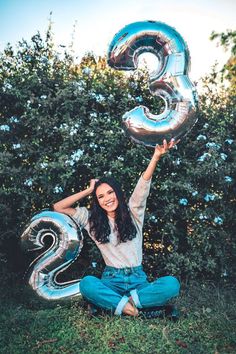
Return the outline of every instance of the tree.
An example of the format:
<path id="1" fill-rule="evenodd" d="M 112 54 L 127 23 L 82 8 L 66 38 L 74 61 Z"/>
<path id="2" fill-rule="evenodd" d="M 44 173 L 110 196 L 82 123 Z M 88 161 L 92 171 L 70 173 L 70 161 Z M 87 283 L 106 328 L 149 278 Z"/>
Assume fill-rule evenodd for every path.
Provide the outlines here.
<path id="1" fill-rule="evenodd" d="M 225 79 L 229 80 L 231 89 L 235 90 L 236 84 L 236 31 L 230 30 L 229 30 L 225 32 L 227 33 L 221 32 L 223 33 L 217 33 L 213 31 L 211 35 L 211 40 L 215 40 L 217 39 L 219 40 L 218 45 L 221 45 L 226 51 L 230 51 L 230 55 L 228 60 L 222 69 L 223 79 L 225 78 Z"/>
<path id="2" fill-rule="evenodd" d="M 38 32 L 29 42 L 21 41 L 15 52 L 9 44 L 0 56 L 0 135 L 2 144 L 0 155 L 1 175 L 0 179 L 1 221 L 0 243 L 3 249 L 2 254 L 14 269 L 24 267 L 19 262 L 19 238 L 31 216 L 42 209 L 50 207 L 51 203 L 87 186 L 89 179 L 111 174 L 121 181 L 128 195 L 132 192 L 139 175 L 144 170 L 152 153 L 147 147 L 132 143 L 123 133 L 121 119 L 123 114 L 141 103 L 154 112 L 159 112 L 162 102 L 150 94 L 148 86 L 148 76 L 145 70 L 129 74 L 113 70 L 106 65 L 106 58 L 97 58 L 91 53 L 86 54 L 80 64 L 76 64 L 72 54 L 67 51 L 61 53 L 55 49 L 50 26 L 45 41 Z M 162 159 L 153 178 L 151 194 L 148 200 L 144 233 L 145 249 L 144 265 L 153 275 L 171 273 L 184 277 L 209 276 L 217 278 L 233 271 L 232 261 L 235 250 L 234 232 L 235 226 L 235 148 L 234 100 L 232 92 L 219 92 L 213 73 L 205 81 L 205 94 L 201 96 L 197 123 L 176 149 Z M 89 240 L 75 266 L 88 269 L 92 262 L 101 261 L 95 248 Z M 83 200 L 85 206 L 90 200 Z"/>

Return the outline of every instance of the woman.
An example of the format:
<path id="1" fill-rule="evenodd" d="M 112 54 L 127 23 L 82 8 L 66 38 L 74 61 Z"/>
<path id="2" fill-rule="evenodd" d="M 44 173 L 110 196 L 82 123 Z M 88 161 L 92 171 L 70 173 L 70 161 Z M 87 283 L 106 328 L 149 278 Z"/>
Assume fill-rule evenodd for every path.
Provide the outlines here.
<path id="1" fill-rule="evenodd" d="M 80 283 L 80 290 L 82 295 L 87 301 L 100 308 L 110 310 L 117 315 L 123 314 L 132 316 L 136 316 L 146 310 L 146 316 L 150 308 L 157 307 L 157 311 L 151 312 L 153 317 L 158 317 L 162 312 L 158 310 L 165 305 L 169 299 L 178 295 L 180 286 L 178 280 L 171 276 L 161 277 L 151 283 L 147 282 L 147 277 L 142 268 L 142 230 L 147 197 L 149 193 L 152 175 L 160 158 L 177 143 L 172 139 L 169 144 L 165 139 L 162 145 L 157 145 L 147 168 L 141 176 L 135 188 L 127 206 L 120 187 L 116 181 L 110 178 L 103 178 L 99 180 L 91 179 L 89 188 L 66 198 L 54 204 L 54 210 L 72 216 L 88 233 L 102 253 L 106 266 L 101 279 L 93 276 L 85 276 Z M 93 193 L 93 204 L 90 212 L 84 207 L 72 208 L 73 204 L 79 201 Z"/>

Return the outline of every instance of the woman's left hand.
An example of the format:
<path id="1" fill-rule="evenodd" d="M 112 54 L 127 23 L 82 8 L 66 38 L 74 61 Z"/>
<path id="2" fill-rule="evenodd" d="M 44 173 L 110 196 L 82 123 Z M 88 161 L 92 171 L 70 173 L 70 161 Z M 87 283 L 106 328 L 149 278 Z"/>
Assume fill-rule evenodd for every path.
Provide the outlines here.
<path id="1" fill-rule="evenodd" d="M 173 139 L 172 138 L 168 144 L 166 139 L 164 139 L 162 145 L 156 145 L 153 157 L 156 157 L 154 158 L 158 159 L 163 155 L 166 153 L 177 144 L 180 140 L 176 141 Z"/>

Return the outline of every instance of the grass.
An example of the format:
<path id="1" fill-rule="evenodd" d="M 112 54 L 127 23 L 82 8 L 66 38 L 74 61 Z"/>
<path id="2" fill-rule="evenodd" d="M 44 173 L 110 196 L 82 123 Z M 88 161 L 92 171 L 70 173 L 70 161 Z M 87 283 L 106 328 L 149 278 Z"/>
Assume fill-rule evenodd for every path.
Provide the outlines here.
<path id="1" fill-rule="evenodd" d="M 217 354 L 236 353 L 236 323 L 235 319 L 236 309 L 234 289 L 230 285 L 216 286 L 211 283 L 200 284 L 192 283 L 183 287 L 181 295 L 176 301 L 178 308 L 183 312 L 179 321 L 175 323 L 165 319 L 159 319 L 145 320 L 137 318 L 102 316 L 94 318 L 89 318 L 82 299 L 74 300 L 70 302 L 57 304 L 51 303 L 43 304 L 29 296 L 20 284 L 15 280 L 11 285 L 5 286 L 1 294 L 0 316 L 1 336 L 0 353 L 9 354 L 28 353 L 107 354 L 113 353 L 118 354 L 176 354 L 180 353 Z"/>

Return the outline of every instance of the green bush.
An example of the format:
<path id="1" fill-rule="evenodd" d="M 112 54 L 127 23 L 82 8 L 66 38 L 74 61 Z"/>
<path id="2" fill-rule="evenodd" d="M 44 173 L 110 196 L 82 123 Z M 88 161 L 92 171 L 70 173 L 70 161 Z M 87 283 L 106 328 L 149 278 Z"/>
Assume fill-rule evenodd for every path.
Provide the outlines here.
<path id="1" fill-rule="evenodd" d="M 31 216 L 45 208 L 49 208 L 52 203 L 76 191 L 86 188 L 90 179 L 111 174 L 121 181 L 128 198 L 140 174 L 146 167 L 152 152 L 144 146 L 134 144 L 123 134 L 121 118 L 124 113 L 139 104 L 146 105 L 153 112 L 159 112 L 163 102 L 150 95 L 148 87 L 148 75 L 144 70 L 130 75 L 108 68 L 105 58 L 97 58 L 91 53 L 87 54 L 78 66 L 72 54 L 66 51 L 62 53 L 55 49 L 50 27 L 44 41 L 38 32 L 29 42 L 21 41 L 15 51 L 9 44 L 0 55 L 0 134 L 1 140 L 0 163 L 1 168 L 0 185 L 1 230 L 0 239 L 2 263 L 7 261 L 11 271 L 23 270 L 28 260 L 20 251 L 19 238 Z M 214 72 L 204 82 L 205 92 L 200 98 L 198 121 L 192 130 L 180 143 L 176 149 L 162 159 L 153 178 L 151 194 L 148 200 L 144 233 L 144 266 L 153 276 L 170 273 L 186 278 L 202 276 L 218 279 L 223 276 L 232 276 L 234 269 L 235 241 L 233 237 L 235 228 L 235 98 L 232 91 L 225 92 L 218 89 L 217 76 Z M 88 239 L 82 254 L 75 265 L 90 270 L 91 261 L 97 261 L 101 266 L 101 258 L 95 246 Z M 89 200 L 84 200 L 82 205 L 88 205 Z"/>

